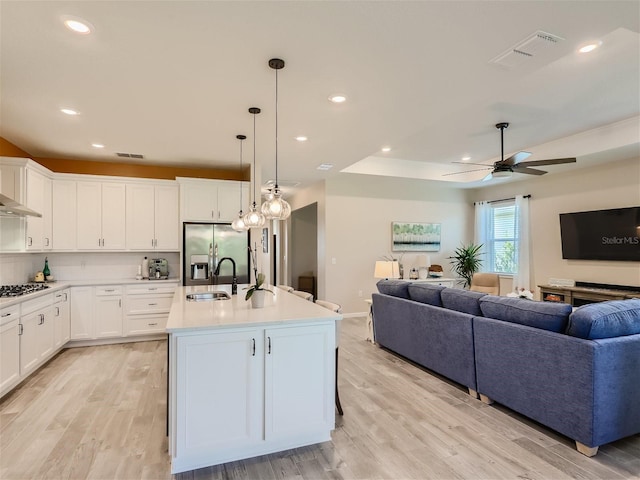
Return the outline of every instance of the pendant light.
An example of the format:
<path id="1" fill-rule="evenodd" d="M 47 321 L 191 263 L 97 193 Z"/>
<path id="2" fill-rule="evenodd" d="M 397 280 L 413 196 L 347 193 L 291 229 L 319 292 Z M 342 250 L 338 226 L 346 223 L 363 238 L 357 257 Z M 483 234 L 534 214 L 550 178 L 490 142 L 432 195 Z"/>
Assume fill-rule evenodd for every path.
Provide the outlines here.
<path id="1" fill-rule="evenodd" d="M 285 62 L 280 59 L 274 58 L 269 61 L 269 66 L 276 71 L 275 92 L 275 101 L 276 105 L 275 112 L 275 183 L 274 187 L 267 196 L 267 200 L 261 205 L 261 210 L 267 220 L 283 220 L 288 219 L 291 213 L 291 207 L 282 197 L 278 183 L 278 70 L 284 68 Z"/>
<path id="2" fill-rule="evenodd" d="M 233 220 L 231 225 L 233 230 L 240 232 L 248 230 L 248 227 L 245 225 L 243 217 L 244 216 L 242 208 L 243 204 L 242 196 L 242 192 L 243 188 L 242 183 L 240 183 L 240 209 L 237 218 Z M 236 137 L 240 142 L 240 170 L 242 173 L 243 167 L 243 146 L 242 148 L 243 140 L 247 139 L 245 135 L 236 135 Z"/>
<path id="3" fill-rule="evenodd" d="M 253 228 L 262 227 L 265 222 L 265 216 L 257 209 L 256 198 L 256 136 L 255 131 L 256 119 L 256 115 L 261 112 L 260 108 L 254 107 L 249 108 L 249 113 L 254 114 L 253 121 L 253 172 L 251 176 L 253 181 L 253 202 L 249 212 L 243 216 L 244 225 L 248 228 Z"/>

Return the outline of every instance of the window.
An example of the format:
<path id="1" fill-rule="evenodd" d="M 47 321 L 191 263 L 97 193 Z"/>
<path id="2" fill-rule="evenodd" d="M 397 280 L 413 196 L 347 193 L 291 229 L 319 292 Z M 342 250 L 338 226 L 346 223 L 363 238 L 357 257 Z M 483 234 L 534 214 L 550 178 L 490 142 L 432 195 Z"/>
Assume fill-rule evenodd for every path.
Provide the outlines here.
<path id="1" fill-rule="evenodd" d="M 494 203 L 490 205 L 488 223 L 486 245 L 485 243 L 486 259 L 485 269 L 498 273 L 515 274 L 518 270 L 518 223 L 516 206 L 514 201 L 508 201 L 506 202 Z"/>

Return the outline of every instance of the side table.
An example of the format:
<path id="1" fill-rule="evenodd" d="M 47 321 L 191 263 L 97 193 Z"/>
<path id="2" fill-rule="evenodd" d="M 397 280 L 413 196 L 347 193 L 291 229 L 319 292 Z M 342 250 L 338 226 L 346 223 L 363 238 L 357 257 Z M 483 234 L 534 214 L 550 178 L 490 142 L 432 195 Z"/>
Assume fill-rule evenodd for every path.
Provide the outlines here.
<path id="1" fill-rule="evenodd" d="M 369 311 L 367 319 L 367 333 L 366 340 L 374 344 L 375 344 L 374 330 L 373 325 L 373 312 L 372 299 L 365 299 L 365 303 L 369 304 Z"/>

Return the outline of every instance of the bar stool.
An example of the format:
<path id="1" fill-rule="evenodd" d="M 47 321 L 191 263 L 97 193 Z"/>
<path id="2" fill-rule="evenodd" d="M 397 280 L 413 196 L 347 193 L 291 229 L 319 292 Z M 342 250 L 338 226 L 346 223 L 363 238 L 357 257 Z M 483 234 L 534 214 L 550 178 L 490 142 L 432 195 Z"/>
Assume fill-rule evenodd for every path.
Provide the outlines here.
<path id="1" fill-rule="evenodd" d="M 291 292 L 295 289 L 293 287 L 286 285 L 277 285 L 277 288 L 279 288 L 287 292 Z"/>
<path id="2" fill-rule="evenodd" d="M 313 302 L 313 294 L 310 293 L 297 290 L 293 290 L 289 293 L 291 293 L 302 298 L 311 302 Z"/>
<path id="3" fill-rule="evenodd" d="M 335 343 L 336 347 L 335 352 L 335 402 L 337 410 L 339 415 L 343 415 L 343 410 L 341 406 L 338 389 L 338 369 L 339 347 L 339 342 L 341 326 L 341 321 L 337 320 L 335 323 Z M 335 303 L 330 302 L 322 300 L 317 300 L 315 303 L 336 313 L 341 313 L 341 306 Z"/>

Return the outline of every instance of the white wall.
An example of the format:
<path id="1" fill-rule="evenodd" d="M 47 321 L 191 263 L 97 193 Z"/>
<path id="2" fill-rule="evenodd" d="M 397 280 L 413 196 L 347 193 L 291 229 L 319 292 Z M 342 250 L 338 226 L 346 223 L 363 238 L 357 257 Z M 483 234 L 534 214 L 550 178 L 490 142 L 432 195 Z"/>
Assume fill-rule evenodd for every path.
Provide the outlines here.
<path id="1" fill-rule="evenodd" d="M 562 173 L 538 177 L 523 177 L 527 180 L 503 184 L 496 184 L 472 191 L 472 201 L 498 199 L 512 197 L 517 194 L 530 194 L 532 256 L 534 285 L 546 284 L 549 278 L 563 278 L 589 282 L 621 285 L 640 286 L 640 262 L 590 261 L 562 260 L 559 218 L 559 213 L 616 208 L 634 206 L 640 206 L 640 158 L 633 158 L 628 160 L 611 163 L 601 166 L 572 170 Z M 537 290 L 535 298 L 540 298 Z"/>
<path id="2" fill-rule="evenodd" d="M 391 252 L 391 225 L 392 221 L 442 224 L 441 251 L 430 253 L 431 263 L 442 264 L 446 276 L 450 276 L 450 264 L 447 258 L 461 242 L 469 242 L 473 239 L 472 222 L 472 208 L 467 191 L 446 187 L 430 182 L 419 180 L 348 174 L 341 174 L 336 177 L 326 181 L 326 232 L 324 239 L 326 250 L 326 292 L 323 298 L 341 304 L 345 313 L 366 312 L 367 306 L 364 301 L 376 290 L 376 280 L 373 276 L 375 262 Z M 402 259 L 406 277 L 418 254 L 405 254 Z M 395 256 L 401 255 L 394 251 Z"/>

